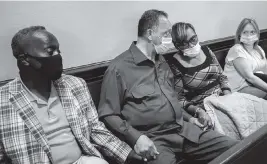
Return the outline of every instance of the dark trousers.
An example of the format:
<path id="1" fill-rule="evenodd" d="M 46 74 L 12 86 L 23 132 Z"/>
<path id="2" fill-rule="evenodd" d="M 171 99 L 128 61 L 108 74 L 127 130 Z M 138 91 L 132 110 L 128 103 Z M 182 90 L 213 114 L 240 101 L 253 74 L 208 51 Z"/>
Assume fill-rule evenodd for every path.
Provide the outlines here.
<path id="1" fill-rule="evenodd" d="M 185 159 L 186 160 L 186 164 L 190 163 L 191 164 L 203 164 L 207 163 L 212 160 L 231 147 L 237 143 L 238 141 L 226 136 L 212 130 L 210 130 L 202 133 L 199 138 L 199 143 L 194 143 L 180 136 L 178 133 L 168 134 L 151 138 L 156 146 L 159 153 L 156 160 L 149 161 L 147 164 L 176 164 Z M 179 142 L 176 141 L 179 140 Z"/>
<path id="2" fill-rule="evenodd" d="M 233 146 L 238 143 L 238 141 L 229 137 L 212 130 L 205 132 L 201 134 L 199 142 L 199 144 L 196 144 L 186 140 L 184 142 L 182 154 L 184 158 L 185 159 L 191 163 L 195 163 L 199 164 L 204 163 L 202 164 L 207 163 L 214 159 L 221 154 Z"/>

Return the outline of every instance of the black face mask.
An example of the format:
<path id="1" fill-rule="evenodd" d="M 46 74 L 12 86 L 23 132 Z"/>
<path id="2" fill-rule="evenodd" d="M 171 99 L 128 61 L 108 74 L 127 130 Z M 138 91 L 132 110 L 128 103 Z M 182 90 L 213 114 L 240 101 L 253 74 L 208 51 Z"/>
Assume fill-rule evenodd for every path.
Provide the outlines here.
<path id="1" fill-rule="evenodd" d="M 30 55 L 26 54 L 25 57 L 27 57 L 31 68 L 32 68 L 43 75 L 44 76 L 51 80 L 56 80 L 60 78 L 62 74 L 63 71 L 62 58 L 60 54 L 48 57 L 34 57 Z M 20 68 L 21 71 L 23 71 L 23 68 Z M 26 71 L 25 73 L 27 73 Z"/>

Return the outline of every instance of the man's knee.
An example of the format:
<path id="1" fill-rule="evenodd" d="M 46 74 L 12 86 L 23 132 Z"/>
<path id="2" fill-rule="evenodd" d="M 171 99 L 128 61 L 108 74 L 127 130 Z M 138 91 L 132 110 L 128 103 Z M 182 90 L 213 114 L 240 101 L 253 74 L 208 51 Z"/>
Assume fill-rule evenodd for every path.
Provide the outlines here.
<path id="1" fill-rule="evenodd" d="M 239 141 L 235 139 L 230 138 L 226 140 L 225 143 L 226 149 L 229 149 L 238 143 L 239 143 Z"/>
<path id="2" fill-rule="evenodd" d="M 214 135 L 218 137 L 214 137 L 213 140 L 216 144 L 214 145 L 217 145 L 222 148 L 223 146 L 225 151 L 226 150 L 227 150 L 239 142 L 239 141 L 228 136 L 220 134 L 218 134 L 218 132 L 214 132 L 212 133 L 217 133 L 217 135 L 216 134 Z"/>
<path id="3" fill-rule="evenodd" d="M 185 142 L 184 152 L 187 159 L 195 159 L 192 161 L 204 162 L 208 162 L 215 158 L 221 154 L 226 151 L 237 143 L 238 143 L 238 141 L 229 137 L 212 130 L 203 133 L 200 137 L 199 144 L 191 144 L 191 142 Z"/>
<path id="4" fill-rule="evenodd" d="M 150 164 L 177 164 L 177 159 L 174 153 L 172 152 L 164 151 L 163 153 L 162 150 L 155 160 L 152 160 L 147 163 Z"/>

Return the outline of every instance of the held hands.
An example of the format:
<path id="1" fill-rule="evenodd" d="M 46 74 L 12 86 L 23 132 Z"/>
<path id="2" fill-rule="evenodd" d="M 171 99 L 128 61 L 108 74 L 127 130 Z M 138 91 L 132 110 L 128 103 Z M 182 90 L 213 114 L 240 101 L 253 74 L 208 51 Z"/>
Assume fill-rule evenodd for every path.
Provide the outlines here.
<path id="1" fill-rule="evenodd" d="M 138 139 L 134 147 L 135 152 L 142 157 L 144 161 L 147 161 L 151 159 L 156 159 L 156 156 L 160 153 L 157 150 L 155 145 L 154 145 L 153 141 L 152 141 L 145 135 L 141 135 Z"/>
<path id="2" fill-rule="evenodd" d="M 198 120 L 204 127 L 208 127 L 208 128 L 212 127 L 212 122 L 210 116 L 202 109 L 200 110 L 199 111 L 197 115 Z"/>
<path id="3" fill-rule="evenodd" d="M 192 116 L 189 120 L 190 123 L 194 124 L 199 127 L 201 128 L 205 128 L 204 125 L 203 125 L 199 122 L 197 118 L 193 117 Z"/>
<path id="4" fill-rule="evenodd" d="M 197 118 L 194 117 L 190 118 L 189 122 L 190 122 L 205 130 L 206 129 L 211 128 L 212 126 L 212 122 L 210 117 L 209 116 L 203 109 L 199 108 L 197 111 L 196 116 Z"/>

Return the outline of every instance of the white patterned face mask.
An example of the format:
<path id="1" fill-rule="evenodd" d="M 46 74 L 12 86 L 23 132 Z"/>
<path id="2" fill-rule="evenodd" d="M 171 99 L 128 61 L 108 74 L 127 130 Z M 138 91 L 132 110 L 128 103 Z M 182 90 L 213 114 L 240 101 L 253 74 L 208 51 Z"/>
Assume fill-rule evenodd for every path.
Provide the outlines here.
<path id="1" fill-rule="evenodd" d="M 161 40 L 161 44 L 159 45 L 154 45 L 155 49 L 155 50 L 157 53 L 158 54 L 163 54 L 173 49 L 175 49 L 174 44 L 172 42 L 172 38 L 170 37 L 162 37 Z"/>
<path id="2" fill-rule="evenodd" d="M 161 42 L 162 40 L 162 44 L 171 44 L 172 42 L 172 38 L 170 37 L 162 37 Z"/>
<path id="3" fill-rule="evenodd" d="M 241 35 L 240 39 L 240 43 L 241 42 L 247 45 L 252 45 L 257 41 L 259 40 L 258 36 L 256 34 L 254 35 L 249 36 Z"/>
<path id="4" fill-rule="evenodd" d="M 199 55 L 201 48 L 200 44 L 199 46 L 199 41 L 195 46 L 188 48 L 184 50 L 183 49 L 184 56 L 186 56 L 192 58 L 197 56 L 198 55 Z"/>

